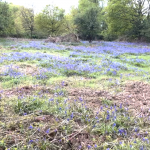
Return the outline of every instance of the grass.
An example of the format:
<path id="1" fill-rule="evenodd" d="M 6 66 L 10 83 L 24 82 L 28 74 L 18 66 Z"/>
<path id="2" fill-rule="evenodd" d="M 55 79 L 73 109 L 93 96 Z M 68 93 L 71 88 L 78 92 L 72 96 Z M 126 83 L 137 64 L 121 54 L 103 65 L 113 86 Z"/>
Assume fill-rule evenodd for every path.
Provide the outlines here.
<path id="1" fill-rule="evenodd" d="M 69 45 L 65 44 L 63 49 L 59 49 L 60 45 L 49 48 L 44 48 L 41 42 L 41 49 L 35 47 L 25 48 L 21 48 L 21 44 L 28 44 L 31 42 L 15 42 L 8 39 L 0 39 L 0 47 L 4 50 L 0 52 L 1 69 L 0 74 L 0 149 L 19 150 L 48 150 L 46 149 L 54 150 L 65 149 L 75 150 L 79 149 L 88 150 L 143 150 L 150 149 L 149 142 L 150 138 L 149 134 L 150 130 L 149 125 L 149 112 L 145 115 L 135 115 L 128 105 L 122 102 L 124 99 L 115 100 L 119 94 L 124 94 L 125 88 L 129 82 L 137 83 L 138 82 L 149 84 L 150 68 L 148 63 L 150 56 L 149 54 L 135 54 L 135 52 L 121 54 L 114 57 L 115 46 L 110 46 L 114 51 L 106 50 L 102 53 L 102 48 L 108 47 L 111 43 L 104 42 L 97 45 L 79 44 L 73 43 Z M 91 48 L 101 46 L 100 52 L 92 49 L 90 53 L 87 48 Z M 127 48 L 141 48 L 142 46 L 131 45 L 126 45 Z M 135 107 L 133 108 L 137 111 L 141 111 Z M 81 47 L 81 49 L 76 49 L 76 46 Z"/>

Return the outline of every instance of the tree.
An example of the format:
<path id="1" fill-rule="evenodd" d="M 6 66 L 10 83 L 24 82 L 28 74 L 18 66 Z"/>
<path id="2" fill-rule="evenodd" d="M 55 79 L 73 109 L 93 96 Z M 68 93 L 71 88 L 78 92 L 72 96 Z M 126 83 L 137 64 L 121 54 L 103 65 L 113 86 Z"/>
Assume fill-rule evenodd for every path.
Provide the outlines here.
<path id="1" fill-rule="evenodd" d="M 148 0 L 109 0 L 108 3 L 108 5 L 106 9 L 106 16 L 107 20 L 106 21 L 108 25 L 108 31 L 111 35 L 112 34 L 119 36 L 122 35 L 126 35 L 129 37 L 140 39 L 141 39 L 142 35 L 141 33 L 144 28 L 144 21 L 147 17 L 150 12 L 150 1 Z"/>
<path id="2" fill-rule="evenodd" d="M 29 8 L 21 7 L 20 10 L 22 22 L 23 27 L 27 32 L 30 31 L 30 36 L 32 39 L 32 35 L 34 30 L 34 10 L 31 8 Z"/>
<path id="3" fill-rule="evenodd" d="M 22 20 L 20 16 L 20 7 L 22 6 L 15 5 L 11 3 L 10 2 L 9 7 L 11 14 L 10 13 L 12 22 L 13 23 L 9 24 L 8 32 L 9 36 L 18 37 L 23 37 L 25 34 L 25 30 L 22 25 L 22 23 L 23 25 Z"/>
<path id="4" fill-rule="evenodd" d="M 64 15 L 64 10 L 52 5 L 47 5 L 43 11 L 43 12 L 37 15 L 36 18 L 36 23 L 39 29 L 43 31 L 44 33 L 49 35 L 54 36 L 61 34 L 63 32 L 62 27 L 63 27 Z"/>
<path id="5" fill-rule="evenodd" d="M 132 9 L 133 9 L 135 13 L 133 22 L 133 27 L 132 31 L 135 37 L 136 37 L 140 40 L 141 39 L 143 35 L 142 34 L 143 29 L 144 31 L 145 25 L 145 20 L 148 24 L 149 23 L 148 19 L 149 21 L 150 9 L 150 0 L 133 0 L 132 5 Z M 150 27 L 150 24 L 149 25 Z"/>
<path id="6" fill-rule="evenodd" d="M 144 26 L 142 30 L 141 29 L 141 34 L 145 41 L 146 39 L 149 43 L 150 41 L 150 18 L 145 18 L 144 23 L 143 21 L 143 26 Z"/>
<path id="7" fill-rule="evenodd" d="M 81 37 L 86 40 L 89 40 L 89 42 L 92 42 L 99 33 L 101 29 L 101 22 L 100 18 L 101 14 L 101 10 L 102 10 L 99 5 L 99 1 L 97 0 L 80 0 L 79 3 L 79 7 L 77 15 L 75 17 L 74 22 L 76 26 L 77 24 L 78 33 L 80 36 Z"/>
<path id="8" fill-rule="evenodd" d="M 8 35 L 8 30 L 9 26 L 12 22 L 12 21 L 11 17 L 8 3 L 0 1 L 0 35 L 4 35 L 2 36 L 7 35 Z"/>
<path id="9" fill-rule="evenodd" d="M 65 32 L 66 33 L 70 33 L 77 34 L 77 27 L 74 23 L 74 17 L 75 15 L 78 11 L 76 8 L 72 7 L 70 14 L 65 15 L 63 23 L 64 28 Z"/>

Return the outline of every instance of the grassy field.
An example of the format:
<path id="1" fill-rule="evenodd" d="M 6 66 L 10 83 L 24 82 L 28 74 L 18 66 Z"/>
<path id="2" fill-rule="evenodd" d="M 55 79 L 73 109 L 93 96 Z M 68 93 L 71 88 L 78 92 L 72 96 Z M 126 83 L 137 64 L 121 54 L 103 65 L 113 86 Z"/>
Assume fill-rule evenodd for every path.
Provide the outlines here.
<path id="1" fill-rule="evenodd" d="M 94 42 L 90 44 L 86 42 L 76 43 L 65 43 L 61 44 L 45 43 L 42 41 L 34 41 L 11 39 L 0 39 L 0 150 L 89 150 L 149 150 L 150 146 L 149 142 L 150 138 L 150 66 L 150 46 L 145 44 L 139 44 L 123 42 Z"/>

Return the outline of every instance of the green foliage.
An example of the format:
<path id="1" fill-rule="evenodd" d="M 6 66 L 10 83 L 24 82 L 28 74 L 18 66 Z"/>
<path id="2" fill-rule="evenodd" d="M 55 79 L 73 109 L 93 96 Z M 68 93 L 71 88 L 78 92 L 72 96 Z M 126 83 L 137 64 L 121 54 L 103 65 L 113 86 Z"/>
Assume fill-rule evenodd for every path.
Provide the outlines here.
<path id="1" fill-rule="evenodd" d="M 82 76 L 84 74 L 79 72 L 78 72 L 74 70 L 63 70 L 63 74 L 67 76 L 67 77 L 72 76 L 76 76 L 74 75 L 78 76 Z"/>
<path id="2" fill-rule="evenodd" d="M 106 19 L 107 17 L 106 21 L 108 25 L 108 33 L 111 35 L 119 35 L 117 36 L 123 35 L 131 29 L 133 25 L 131 22 L 132 14 L 134 12 L 132 12 L 130 7 L 129 4 L 128 0 L 123 1 L 115 0 L 110 0 L 108 3 L 108 5 L 105 10 L 107 12 L 106 15 Z"/>
<path id="3" fill-rule="evenodd" d="M 13 3 L 9 4 L 5 2 L 0 2 L 0 11 L 2 11 L 2 13 L 0 15 L 0 21 L 1 19 L 0 26 L 0 35 L 4 36 L 21 37 L 25 36 L 25 31 L 23 27 L 24 24 L 20 16 L 21 10 L 20 11 L 21 6 L 14 5 L 12 4 Z"/>
<path id="4" fill-rule="evenodd" d="M 32 113 L 34 109 L 35 110 L 41 108 L 41 107 L 43 103 L 40 99 L 40 102 L 38 98 L 32 98 L 34 97 L 27 99 L 24 101 L 22 99 L 18 99 L 14 105 L 14 110 L 15 112 L 21 114 L 19 115 L 23 115 L 25 113 Z"/>
<path id="5" fill-rule="evenodd" d="M 14 22 L 13 26 L 12 27 L 11 33 L 9 33 L 10 36 L 17 37 L 23 37 L 25 34 L 25 29 L 23 27 L 22 20 L 20 16 L 20 6 L 15 5 L 11 4 L 9 4 L 9 6 L 11 13 L 12 19 Z"/>
<path id="6" fill-rule="evenodd" d="M 141 40 L 141 39 L 143 36 L 147 36 L 146 33 L 148 27 L 149 22 L 147 21 L 149 14 L 149 6 L 150 4 L 148 0 L 144 1 L 139 0 L 141 1 L 135 0 L 137 1 L 127 0 L 122 1 L 118 0 L 109 0 L 108 3 L 108 4 L 105 10 L 106 12 L 106 21 L 108 26 L 108 30 L 106 35 L 122 36 L 126 36 L 132 39 L 136 39 Z"/>
<path id="7" fill-rule="evenodd" d="M 30 32 L 30 37 L 32 38 L 33 33 L 34 29 L 34 10 L 32 8 L 28 8 L 22 7 L 21 6 L 20 11 L 22 21 L 22 25 L 26 32 Z"/>
<path id="8" fill-rule="evenodd" d="M 5 144 L 3 140 L 1 140 L 0 143 L 0 149 L 5 149 Z"/>
<path id="9" fill-rule="evenodd" d="M 91 1 L 93 2 L 86 0 L 83 0 L 79 1 L 79 9 L 77 15 L 75 16 L 74 21 L 77 26 L 79 35 L 80 35 L 82 39 L 89 40 L 89 42 L 90 42 L 95 39 L 95 38 L 99 33 L 101 29 L 101 21 L 100 19 L 101 9 L 98 4 L 98 1 L 95 2 Z"/>
<path id="10" fill-rule="evenodd" d="M 58 35 L 63 32 L 62 29 L 63 22 L 64 16 L 64 11 L 63 9 L 59 9 L 59 8 L 52 5 L 47 5 L 42 12 L 43 13 L 38 14 L 35 19 L 36 25 L 37 25 L 37 29 L 41 30 L 45 35 L 49 35 L 54 36 Z"/>
<path id="11" fill-rule="evenodd" d="M 7 2 L 1 2 L 0 0 L 0 35 L 5 36 L 9 34 L 9 29 L 12 23 L 13 24 L 14 23 L 11 17 L 11 13 L 9 9 L 9 6 Z"/>
<path id="12" fill-rule="evenodd" d="M 148 17 L 144 19 L 143 26 L 144 26 L 142 30 L 141 29 L 141 34 L 143 38 L 144 36 L 144 40 L 148 41 L 149 43 L 150 39 L 150 20 L 149 15 Z"/>
<path id="13" fill-rule="evenodd" d="M 42 12 L 34 16 L 34 8 L 26 8 L 22 6 L 18 6 L 11 3 L 10 4 L 1 0 L 0 1 L 0 36 L 8 36 L 20 38 L 21 37 L 42 38 L 46 38 L 49 36 L 59 36 L 65 34 L 73 33 L 82 40 L 88 40 L 90 43 L 93 40 L 107 40 L 109 41 L 118 39 L 121 40 L 137 40 L 150 41 L 150 0 L 108 0 L 106 6 L 104 0 L 79 0 L 78 8 L 72 7 L 70 13 L 66 15 L 64 10 L 52 5 L 48 5 L 44 8 Z"/>
<path id="14" fill-rule="evenodd" d="M 65 15 L 63 23 L 64 29 L 66 33 L 72 33 L 77 34 L 77 27 L 74 23 L 74 17 L 78 11 L 76 8 L 72 8 L 70 14 Z"/>

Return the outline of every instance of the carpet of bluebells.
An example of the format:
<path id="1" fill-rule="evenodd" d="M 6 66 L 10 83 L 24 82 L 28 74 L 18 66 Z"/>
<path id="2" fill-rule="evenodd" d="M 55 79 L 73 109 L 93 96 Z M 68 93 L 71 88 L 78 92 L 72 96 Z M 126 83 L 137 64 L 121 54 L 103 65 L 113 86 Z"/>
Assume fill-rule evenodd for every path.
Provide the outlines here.
<path id="1" fill-rule="evenodd" d="M 0 150 L 90 150 L 150 150 L 149 139 L 150 141 L 149 115 L 145 116 L 134 115 L 127 107 L 120 103 L 118 105 L 107 99 L 97 97 L 97 101 L 102 102 L 96 107 L 90 106 L 87 101 L 88 96 L 83 97 L 81 96 L 71 97 L 69 93 L 74 89 L 93 89 L 102 90 L 102 83 L 106 90 L 108 85 L 104 81 L 108 82 L 111 87 L 111 93 L 115 89 L 121 89 L 121 86 L 129 81 L 137 81 L 149 83 L 150 75 L 150 46 L 147 44 L 120 42 L 115 42 L 95 41 L 91 44 L 85 41 L 78 43 L 63 43 L 59 44 L 49 43 L 44 43 L 44 41 L 29 41 L 0 39 Z"/>

